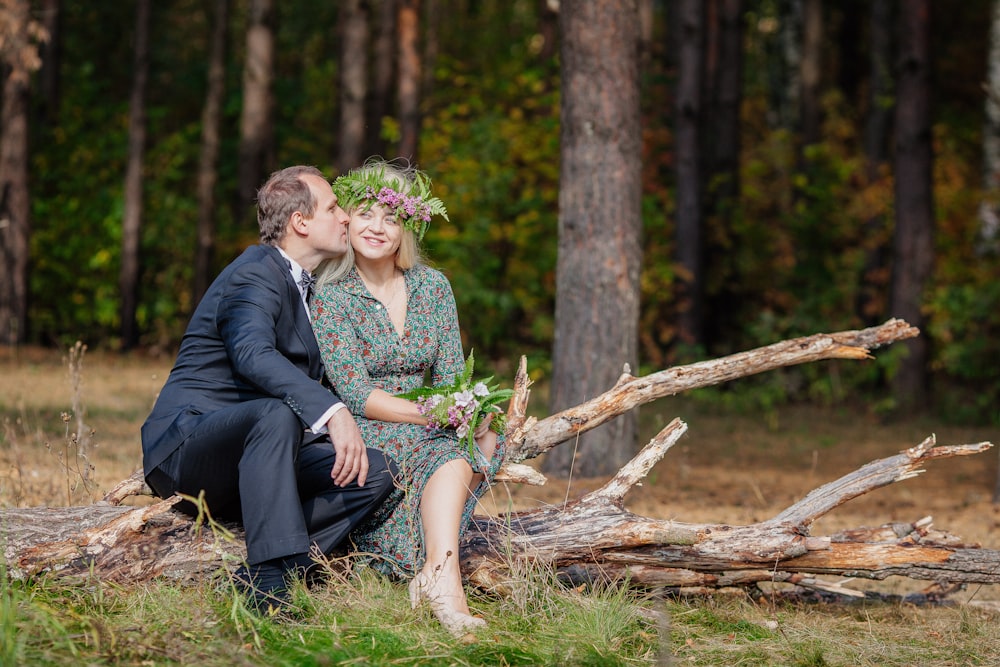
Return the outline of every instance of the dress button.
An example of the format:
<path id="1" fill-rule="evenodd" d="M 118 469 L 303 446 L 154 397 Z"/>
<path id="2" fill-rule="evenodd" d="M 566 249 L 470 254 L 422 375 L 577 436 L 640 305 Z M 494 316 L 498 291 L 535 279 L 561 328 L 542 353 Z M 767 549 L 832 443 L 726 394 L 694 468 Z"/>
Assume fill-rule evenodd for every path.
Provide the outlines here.
<path id="1" fill-rule="evenodd" d="M 376 304 L 375 307 L 377 309 L 381 309 L 382 307 L 382 305 L 380 304 Z"/>

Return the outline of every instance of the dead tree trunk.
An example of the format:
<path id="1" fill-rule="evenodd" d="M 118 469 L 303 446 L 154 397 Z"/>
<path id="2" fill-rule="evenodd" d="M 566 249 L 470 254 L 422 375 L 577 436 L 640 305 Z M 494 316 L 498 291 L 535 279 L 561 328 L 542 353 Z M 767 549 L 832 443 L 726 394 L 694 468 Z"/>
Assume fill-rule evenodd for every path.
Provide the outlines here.
<path id="1" fill-rule="evenodd" d="M 624 509 L 623 498 L 684 434 L 687 425 L 676 418 L 601 488 L 567 504 L 494 517 L 477 517 L 462 544 L 462 570 L 476 586 L 503 594 L 516 583 L 516 571 L 530 564 L 548 565 L 569 581 L 624 580 L 635 586 L 651 585 L 701 591 L 773 581 L 850 594 L 848 589 L 818 581 L 814 575 L 825 574 L 881 579 L 893 575 L 945 583 L 1000 583 L 1000 551 L 964 544 L 960 539 L 931 528 L 930 518 L 872 529 L 856 529 L 829 536 L 812 536 L 808 529 L 815 520 L 840 505 L 880 487 L 917 476 L 931 460 L 979 453 L 993 446 L 990 442 L 936 447 L 933 437 L 892 457 L 878 460 L 815 490 L 771 519 L 750 525 L 694 524 L 638 516 Z M 128 584 L 164 576 L 186 581 L 202 579 L 245 554 L 238 527 L 201 526 L 171 509 L 177 498 L 138 508 L 119 506 L 123 498 L 143 492 L 141 471 L 106 495 L 105 501 L 91 507 L 18 509 L 1 512 L 8 574 L 21 578 L 50 572 L 64 576 L 95 576 Z M 523 359 L 509 412 L 510 477 L 517 477 L 517 462 L 537 455 L 576 432 L 584 431 L 642 403 L 692 388 L 709 385 L 784 366 L 831 358 L 865 359 L 871 349 L 918 334 L 904 322 L 894 320 L 870 329 L 811 336 L 638 378 L 625 375 L 611 390 L 587 403 L 539 421 L 525 417 L 529 388 Z"/>
<path id="2" fill-rule="evenodd" d="M 764 581 L 801 582 L 807 575 L 823 573 L 882 579 L 890 575 L 959 583 L 1000 583 L 1000 552 L 962 544 L 959 539 L 931 529 L 929 517 L 915 523 L 849 531 L 827 537 L 809 535 L 808 527 L 813 521 L 845 502 L 880 487 L 916 476 L 928 460 L 979 453 L 991 447 L 991 442 L 935 448 L 933 437 L 895 456 L 873 462 L 814 491 L 773 518 L 751 525 L 693 524 L 642 517 L 623 509 L 623 497 L 686 431 L 686 425 L 676 418 L 609 482 L 596 491 L 566 505 L 493 518 L 479 518 L 462 548 L 462 566 L 472 582 L 483 588 L 504 591 L 510 586 L 510 572 L 529 562 L 545 562 L 575 584 L 582 581 L 627 579 L 631 584 L 675 587 L 744 585 Z"/>

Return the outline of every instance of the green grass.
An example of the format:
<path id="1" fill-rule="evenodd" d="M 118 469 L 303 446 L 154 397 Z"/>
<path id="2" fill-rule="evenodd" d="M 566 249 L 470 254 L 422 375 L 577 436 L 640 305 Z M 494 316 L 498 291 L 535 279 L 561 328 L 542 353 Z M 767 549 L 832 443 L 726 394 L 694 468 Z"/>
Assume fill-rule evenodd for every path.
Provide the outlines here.
<path id="1" fill-rule="evenodd" d="M 124 664 L 275 665 L 389 664 L 398 665 L 649 665 L 658 647 L 655 632 L 639 611 L 646 601 L 619 588 L 581 594 L 538 581 L 533 600 L 522 601 L 524 612 L 514 614 L 510 600 L 472 595 L 471 606 L 489 621 L 488 628 L 462 641 L 454 640 L 426 609 L 410 610 L 405 588 L 364 569 L 349 577 L 341 577 L 308 591 L 300 587 L 293 592 L 298 614 L 290 620 L 263 619 L 250 614 L 224 583 L 189 588 L 161 581 L 144 587 L 118 587 L 97 582 L 71 585 L 64 581 L 8 582 L 2 584 L 0 665 Z"/>
<path id="2" fill-rule="evenodd" d="M 64 581 L 7 582 L 0 585 L 0 665 L 303 665 L 321 667 L 325 665 L 756 665 L 822 666 L 991 665 L 1000 663 L 1000 626 L 996 619 L 962 607 L 918 608 L 906 605 L 874 602 L 850 605 L 758 604 L 742 596 L 663 600 L 615 586 L 569 591 L 543 574 L 530 575 L 509 597 L 471 595 L 471 608 L 488 620 L 489 627 L 461 641 L 451 638 L 426 609 L 410 610 L 404 587 L 364 569 L 307 591 L 302 586 L 293 591 L 298 613 L 292 620 L 261 619 L 248 613 L 223 582 L 192 587 L 163 582 L 124 588 L 94 581 L 72 585 Z"/>

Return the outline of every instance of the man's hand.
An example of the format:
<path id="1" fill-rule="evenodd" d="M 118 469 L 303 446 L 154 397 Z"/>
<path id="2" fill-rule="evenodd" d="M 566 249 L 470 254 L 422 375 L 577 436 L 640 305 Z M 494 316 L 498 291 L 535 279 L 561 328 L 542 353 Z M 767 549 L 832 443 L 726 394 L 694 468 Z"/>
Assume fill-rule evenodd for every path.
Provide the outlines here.
<path id="1" fill-rule="evenodd" d="M 330 473 L 335 485 L 343 487 L 356 478 L 359 486 L 363 486 L 366 480 L 369 467 L 367 451 L 356 423 L 348 409 L 339 409 L 330 419 L 327 424 L 328 432 L 333 444 L 336 454 L 336 462 Z"/>

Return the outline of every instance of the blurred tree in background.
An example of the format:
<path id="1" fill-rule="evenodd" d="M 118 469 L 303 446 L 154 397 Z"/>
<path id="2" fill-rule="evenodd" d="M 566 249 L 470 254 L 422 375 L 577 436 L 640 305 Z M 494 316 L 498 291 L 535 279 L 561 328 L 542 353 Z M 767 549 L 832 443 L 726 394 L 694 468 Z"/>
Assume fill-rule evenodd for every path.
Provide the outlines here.
<path id="1" fill-rule="evenodd" d="M 556 0 L 366 0 L 348 3 L 228 1 L 223 37 L 218 36 L 219 2 L 165 0 L 151 4 L 135 321 L 137 342 L 145 349 L 172 354 L 208 275 L 212 275 L 257 237 L 246 196 L 270 170 L 293 163 L 313 163 L 333 176 L 359 153 L 339 128 L 364 117 L 363 155 L 413 151 L 449 208 L 451 223 L 435 223 L 425 241 L 429 257 L 454 283 L 467 347 L 504 377 L 518 354 L 529 354 L 531 367 L 549 375 L 555 326 L 560 174 L 560 71 Z M 642 27 L 640 74 L 643 255 L 638 322 L 639 361 L 646 370 L 815 332 L 863 326 L 892 316 L 893 277 L 898 266 L 897 115 L 903 0 L 705 0 L 701 45 L 681 59 L 684 26 L 676 1 L 638 0 Z M 3 214 L 0 323 L 8 344 L 64 345 L 81 338 L 93 346 L 124 349 L 121 274 L 130 98 L 136 43 L 136 2 L 19 0 L 29 6 L 33 33 L 22 33 L 40 54 L 40 65 L 29 72 L 27 179 L 3 190 L 6 205 L 27 191 L 29 231 L 25 250 L 9 245 L 16 218 Z M 1000 269 L 996 244 L 984 241 L 983 202 L 994 198 L 983 157 L 996 130 L 986 131 L 988 67 L 998 68 L 1000 30 L 990 30 L 995 0 L 929 1 L 927 130 L 931 212 L 932 263 L 914 302 L 923 319 L 926 352 L 921 385 L 943 416 L 1000 423 L 1000 380 L 991 370 L 1000 355 Z M 878 410 L 893 410 L 907 397 L 886 391 L 909 358 L 901 345 L 871 364 L 794 369 L 739 384 L 752 392 L 720 391 L 722 400 L 748 395 L 759 405 L 802 397 L 831 401 L 867 395 Z M 251 147 L 248 131 L 250 65 L 258 63 L 261 25 L 273 39 L 270 78 L 264 81 L 272 105 Z M 344 48 L 347 9 L 360 13 L 367 27 L 367 49 Z M 680 84 L 695 79 L 701 103 L 684 127 L 678 114 Z M 22 315 L 9 310 L 15 284 L 19 274 L 25 281 Z M 692 246 L 678 230 L 682 204 L 698 240 Z M 701 306 L 691 321 L 682 287 L 696 289 Z M 217 122 L 216 159 L 205 153 L 206 130 Z M 684 179 L 680 156 L 698 157 L 701 170 Z M 346 76 L 364 108 L 347 110 Z M 3 72 L 6 108 L 15 71 L 7 61 Z M 418 72 L 400 72 L 402 55 L 419 62 Z M 209 113 L 210 83 L 218 80 L 217 111 Z M 699 259 L 693 285 L 685 257 Z M 681 132 L 694 129 L 698 139 L 682 144 Z M 2 0 L 5 17 L 19 1 Z M 624 359 L 605 359 L 607 366 L 620 369 Z M 221 62 L 211 54 L 223 39 Z M 401 29 L 417 32 L 404 43 Z"/>

